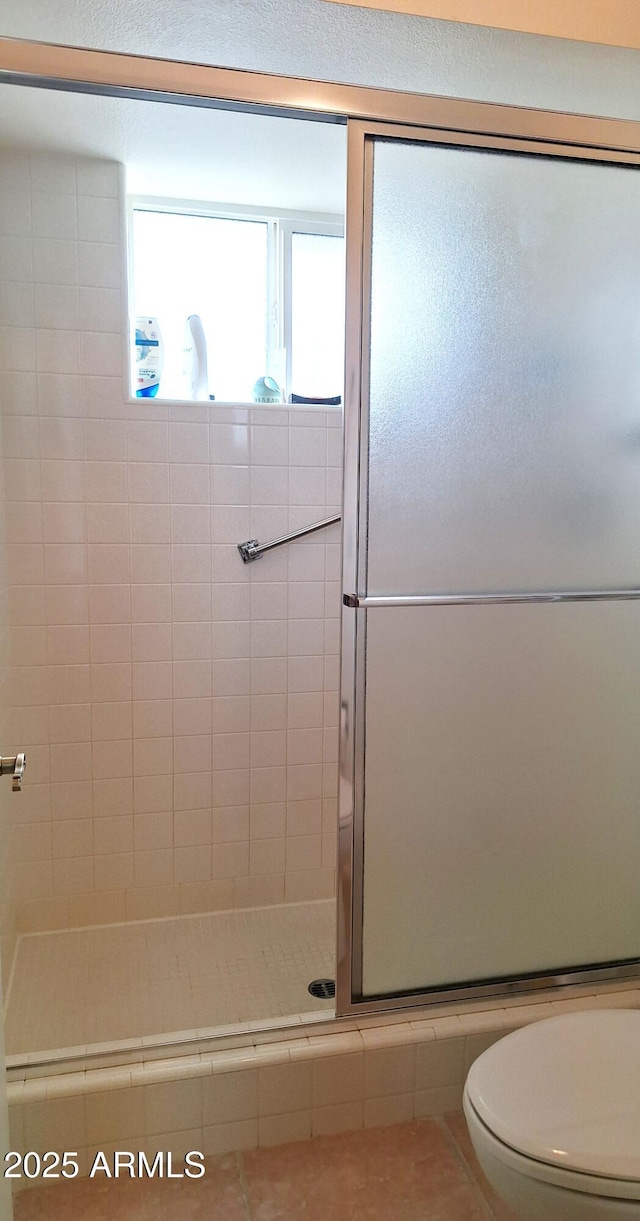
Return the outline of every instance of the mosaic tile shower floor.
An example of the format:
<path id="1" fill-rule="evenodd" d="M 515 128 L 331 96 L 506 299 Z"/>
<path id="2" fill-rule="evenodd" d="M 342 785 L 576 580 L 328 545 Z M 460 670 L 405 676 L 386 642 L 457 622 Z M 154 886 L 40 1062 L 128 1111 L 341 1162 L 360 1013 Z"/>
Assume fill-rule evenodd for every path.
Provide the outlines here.
<path id="1" fill-rule="evenodd" d="M 21 937 L 9 997 L 6 1027 L 7 1051 L 9 1055 L 227 1025 L 333 1008 L 333 1001 L 313 999 L 307 986 L 314 978 L 335 976 L 335 903 L 331 900 L 28 935 Z"/>

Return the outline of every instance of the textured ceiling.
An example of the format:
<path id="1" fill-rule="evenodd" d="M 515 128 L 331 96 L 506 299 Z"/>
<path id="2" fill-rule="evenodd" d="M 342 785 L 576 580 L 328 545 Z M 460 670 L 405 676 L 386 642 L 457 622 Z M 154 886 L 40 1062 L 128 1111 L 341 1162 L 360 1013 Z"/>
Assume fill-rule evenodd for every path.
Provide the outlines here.
<path id="1" fill-rule="evenodd" d="M 58 149 L 120 161 L 127 166 L 127 187 L 130 192 L 338 214 L 344 213 L 346 168 L 346 129 L 340 126 L 152 102 L 40 90 L 0 84 L 0 144 L 25 149 Z"/>

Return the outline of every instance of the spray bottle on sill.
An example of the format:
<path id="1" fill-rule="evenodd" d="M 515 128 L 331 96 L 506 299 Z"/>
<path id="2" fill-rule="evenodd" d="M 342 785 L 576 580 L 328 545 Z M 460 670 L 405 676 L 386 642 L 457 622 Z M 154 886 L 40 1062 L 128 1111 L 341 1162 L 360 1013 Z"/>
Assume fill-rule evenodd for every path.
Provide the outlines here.
<path id="1" fill-rule="evenodd" d="M 158 392 L 163 366 L 163 346 L 161 332 L 156 318 L 149 318 L 140 316 L 136 318 L 135 327 L 135 391 L 137 397 L 155 397 Z"/>
<path id="2" fill-rule="evenodd" d="M 207 343 L 200 315 L 194 314 L 188 317 L 185 328 L 185 334 L 183 352 L 183 377 L 185 388 L 185 397 L 190 400 L 200 401 L 207 400 L 211 397 L 208 392 L 208 370 Z"/>

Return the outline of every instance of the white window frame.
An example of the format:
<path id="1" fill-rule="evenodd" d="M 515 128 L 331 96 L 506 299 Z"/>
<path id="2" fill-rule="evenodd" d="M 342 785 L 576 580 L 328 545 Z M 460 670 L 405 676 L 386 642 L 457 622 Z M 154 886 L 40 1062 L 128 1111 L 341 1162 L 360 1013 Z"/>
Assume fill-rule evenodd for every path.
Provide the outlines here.
<path id="1" fill-rule="evenodd" d="M 286 402 L 291 394 L 292 348 L 292 239 L 294 233 L 344 237 L 344 222 L 343 217 L 327 213 L 314 213 L 157 196 L 129 195 L 127 212 L 128 286 L 129 320 L 134 317 L 133 236 L 133 213 L 138 210 L 201 216 L 206 218 L 261 222 L 267 224 L 267 304 L 266 337 L 267 367 L 269 371 L 282 365 L 281 351 L 285 351 L 285 375 L 283 388 Z M 134 392 L 130 385 L 129 396 Z"/>

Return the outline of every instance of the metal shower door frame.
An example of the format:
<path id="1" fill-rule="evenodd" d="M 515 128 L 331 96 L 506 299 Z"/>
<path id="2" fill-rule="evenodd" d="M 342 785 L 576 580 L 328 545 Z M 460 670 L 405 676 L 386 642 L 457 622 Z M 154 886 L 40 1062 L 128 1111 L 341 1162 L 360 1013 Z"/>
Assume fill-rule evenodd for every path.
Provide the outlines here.
<path id="1" fill-rule="evenodd" d="M 366 998 L 363 992 L 364 851 L 365 789 L 366 626 L 368 612 L 384 606 L 400 606 L 640 599 L 640 589 L 577 591 L 524 595 L 367 597 L 367 544 L 370 312 L 374 144 L 379 140 L 518 153 L 608 164 L 640 166 L 640 124 L 635 124 L 635 149 L 619 152 L 610 147 L 601 120 L 582 118 L 575 130 L 576 116 L 564 116 L 571 121 L 571 140 L 560 141 L 555 137 L 563 116 L 550 112 L 549 139 L 530 139 L 522 110 L 504 108 L 505 133 L 478 132 L 478 104 L 468 102 L 468 123 L 457 130 L 443 130 L 434 118 L 434 126 L 348 120 L 346 243 L 346 335 L 341 676 L 338 859 L 338 929 L 336 1009 L 337 1017 L 440 1003 L 522 994 L 557 987 L 640 976 L 640 958 L 620 963 L 542 973 L 459 986 L 430 988 L 405 994 Z"/>
<path id="2" fill-rule="evenodd" d="M 519 151 L 621 164 L 640 164 L 640 123 L 634 120 L 585 116 L 527 107 L 300 78 L 119 52 L 88 49 L 0 36 L 0 84 L 249 112 L 348 124 L 347 285 L 347 343 L 345 397 L 345 496 L 343 588 L 346 595 L 358 595 L 358 516 L 361 453 L 360 430 L 361 393 L 366 391 L 366 370 L 362 363 L 363 273 L 366 269 L 365 226 L 371 219 L 365 212 L 365 142 L 377 136 Z M 353 865 L 362 863 L 362 810 L 357 808 L 362 784 L 362 767 L 355 769 L 356 752 L 361 744 L 360 704 L 364 693 L 362 669 L 356 667 L 356 648 L 362 650 L 366 608 L 351 608 L 343 614 L 342 651 L 340 810 L 338 870 L 338 943 L 337 1008 L 339 1015 L 412 1006 L 443 998 L 432 993 L 364 1002 L 358 997 L 358 957 L 361 953 L 362 924 L 353 908 L 361 898 L 362 872 L 355 878 Z M 551 977 L 502 987 L 505 993 L 627 974 L 624 970 Z M 473 996 L 496 993 L 495 987 L 473 989 Z M 445 994 L 447 999 L 470 994 L 468 989 Z"/>

